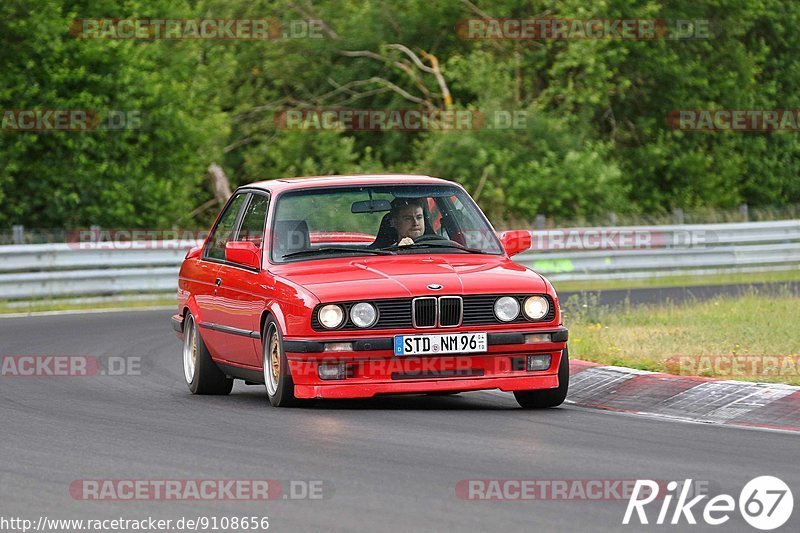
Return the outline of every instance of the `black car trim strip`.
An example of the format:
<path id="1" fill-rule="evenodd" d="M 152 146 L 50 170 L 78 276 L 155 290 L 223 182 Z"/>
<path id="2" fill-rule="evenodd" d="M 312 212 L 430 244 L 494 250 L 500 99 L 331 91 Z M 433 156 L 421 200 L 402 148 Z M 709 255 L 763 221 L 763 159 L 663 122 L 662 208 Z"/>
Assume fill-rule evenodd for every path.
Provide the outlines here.
<path id="1" fill-rule="evenodd" d="M 261 338 L 259 332 L 215 324 L 214 323 L 200 322 L 197 324 L 203 328 L 229 334 L 248 337 L 257 339 Z"/>
<path id="2" fill-rule="evenodd" d="M 240 379 L 255 383 L 264 383 L 264 376 L 262 371 L 254 370 L 233 365 L 231 365 L 219 362 L 215 362 L 215 363 L 225 375 L 231 378 Z"/>
<path id="3" fill-rule="evenodd" d="M 551 334 L 551 338 L 552 342 L 568 342 L 568 329 L 564 328 L 563 329 L 551 330 L 545 330 L 524 332 L 504 333 L 489 333 L 487 336 L 487 341 L 489 345 L 499 345 L 520 344 L 524 344 L 524 336 L 530 334 Z"/>
<path id="4" fill-rule="evenodd" d="M 306 341 L 299 341 L 283 340 L 284 352 L 301 353 L 315 353 L 324 351 L 324 343 L 320 342 Z"/>
<path id="5" fill-rule="evenodd" d="M 324 352 L 325 343 L 332 343 L 353 342 L 353 351 L 371 351 L 394 350 L 394 337 L 383 337 L 355 340 L 328 339 L 317 341 L 293 340 L 284 340 L 284 351 L 294 353 L 317 353 Z M 553 342 L 568 342 L 568 329 L 564 329 L 521 332 L 500 332 L 487 334 L 487 342 L 489 346 L 506 345 L 517 345 L 524 344 L 524 335 L 529 334 L 551 334 Z"/>
<path id="6" fill-rule="evenodd" d="M 354 351 L 394 350 L 394 337 L 386 337 L 384 338 L 374 338 L 354 340 L 353 341 L 343 340 L 309 341 L 284 340 L 284 351 L 294 353 L 316 353 L 323 352 L 325 343 L 331 343 L 352 342 Z"/>

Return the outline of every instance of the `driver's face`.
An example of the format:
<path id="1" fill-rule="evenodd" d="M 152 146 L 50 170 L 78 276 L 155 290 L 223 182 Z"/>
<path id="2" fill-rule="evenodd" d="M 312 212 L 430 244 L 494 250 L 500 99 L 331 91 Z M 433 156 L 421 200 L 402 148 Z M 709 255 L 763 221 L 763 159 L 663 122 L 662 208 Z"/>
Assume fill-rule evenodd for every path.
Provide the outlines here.
<path id="1" fill-rule="evenodd" d="M 407 237 L 414 239 L 420 236 L 424 233 L 424 218 L 422 208 L 418 206 L 407 206 L 400 209 L 398 213 L 392 219 L 393 225 L 398 234 L 398 240 Z"/>

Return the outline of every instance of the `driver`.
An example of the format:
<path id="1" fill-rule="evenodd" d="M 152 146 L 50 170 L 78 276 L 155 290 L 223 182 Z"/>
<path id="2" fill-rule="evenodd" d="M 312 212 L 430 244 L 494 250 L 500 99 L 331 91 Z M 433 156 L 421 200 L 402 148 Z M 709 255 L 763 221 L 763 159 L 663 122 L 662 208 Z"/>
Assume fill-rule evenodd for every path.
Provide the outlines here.
<path id="1" fill-rule="evenodd" d="M 414 244 L 414 240 L 422 235 L 425 227 L 423 209 L 421 201 L 417 199 L 397 198 L 392 203 L 390 225 L 397 231 L 398 237 L 397 245 L 404 246 Z"/>

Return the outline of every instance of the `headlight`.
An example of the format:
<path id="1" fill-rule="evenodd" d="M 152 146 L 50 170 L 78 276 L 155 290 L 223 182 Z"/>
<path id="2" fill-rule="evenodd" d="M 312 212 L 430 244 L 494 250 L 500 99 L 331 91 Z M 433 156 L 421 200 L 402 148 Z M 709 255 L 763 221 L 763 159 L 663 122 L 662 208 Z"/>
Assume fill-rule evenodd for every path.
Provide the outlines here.
<path id="1" fill-rule="evenodd" d="M 341 307 L 337 305 L 330 304 L 322 307 L 318 313 L 318 317 L 321 324 L 328 329 L 333 329 L 339 327 L 342 323 L 344 319 L 344 313 Z"/>
<path id="2" fill-rule="evenodd" d="M 524 313 L 526 317 L 532 320 L 538 320 L 544 317 L 549 312 L 549 303 L 547 299 L 541 296 L 531 296 L 524 301 Z"/>
<path id="3" fill-rule="evenodd" d="M 494 313 L 498 319 L 505 322 L 509 322 L 515 319 L 519 315 L 520 307 L 518 302 L 515 297 L 505 296 L 500 298 L 495 302 L 494 309 Z"/>
<path id="4" fill-rule="evenodd" d="M 362 302 L 353 306 L 350 311 L 350 318 L 355 325 L 362 328 L 367 328 L 373 325 L 377 320 L 377 310 L 371 303 Z"/>

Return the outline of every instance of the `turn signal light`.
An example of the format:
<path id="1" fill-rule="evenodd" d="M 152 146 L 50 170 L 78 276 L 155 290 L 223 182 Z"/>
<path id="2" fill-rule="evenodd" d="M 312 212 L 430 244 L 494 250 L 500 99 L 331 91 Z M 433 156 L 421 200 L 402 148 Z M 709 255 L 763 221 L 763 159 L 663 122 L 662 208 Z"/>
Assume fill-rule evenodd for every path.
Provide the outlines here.
<path id="1" fill-rule="evenodd" d="M 353 344 L 348 342 L 344 342 L 340 343 L 325 343 L 324 348 L 324 352 L 348 352 L 353 351 Z"/>
<path id="2" fill-rule="evenodd" d="M 529 334 L 525 335 L 524 343 L 528 344 L 543 343 L 551 342 L 552 340 L 551 334 L 547 333 L 540 333 L 536 334 Z"/>

